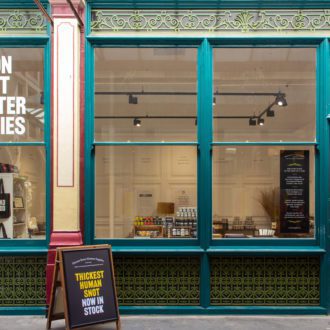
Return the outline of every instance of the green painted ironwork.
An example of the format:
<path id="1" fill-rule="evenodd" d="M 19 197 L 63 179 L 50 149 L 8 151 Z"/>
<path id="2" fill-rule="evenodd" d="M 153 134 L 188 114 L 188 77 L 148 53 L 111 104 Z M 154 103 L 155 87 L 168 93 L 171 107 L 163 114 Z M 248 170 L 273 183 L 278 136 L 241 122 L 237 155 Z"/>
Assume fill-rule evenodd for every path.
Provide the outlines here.
<path id="1" fill-rule="evenodd" d="M 0 34 L 12 34 L 13 32 L 16 34 L 47 34 L 47 26 L 46 21 L 44 17 L 40 11 L 36 10 L 23 9 L 23 10 L 4 9 L 0 9 Z"/>
<path id="2" fill-rule="evenodd" d="M 330 31 L 330 10 L 215 10 L 149 10 L 106 10 L 92 10 L 91 32 L 149 32 L 154 31 L 158 33 L 165 32 L 195 31 L 202 32 L 280 32 Z"/>
<path id="3" fill-rule="evenodd" d="M 320 259 L 317 257 L 211 257 L 211 305 L 273 305 L 316 306 L 320 305 Z"/>
<path id="4" fill-rule="evenodd" d="M 200 277 L 200 262 L 198 257 L 173 257 L 151 256 L 115 256 L 115 273 L 118 299 L 120 305 L 195 305 L 199 305 Z"/>
<path id="5" fill-rule="evenodd" d="M 7 257 L 2 256 L 0 259 L 0 307 L 7 306 L 32 306 L 45 305 L 46 301 L 46 291 L 45 293 L 46 277 L 45 271 L 46 265 L 46 257 L 36 256 L 35 257 L 29 256 L 5 256 Z"/>

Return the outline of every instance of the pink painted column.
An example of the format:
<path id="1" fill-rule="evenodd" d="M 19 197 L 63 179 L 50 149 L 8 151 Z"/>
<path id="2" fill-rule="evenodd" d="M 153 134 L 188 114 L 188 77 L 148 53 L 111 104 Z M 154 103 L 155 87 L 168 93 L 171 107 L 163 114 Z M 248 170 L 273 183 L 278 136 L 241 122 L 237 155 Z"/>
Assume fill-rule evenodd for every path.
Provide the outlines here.
<path id="1" fill-rule="evenodd" d="M 54 24 L 52 36 L 52 78 L 51 137 L 52 143 L 51 148 L 52 152 L 51 203 L 51 231 L 46 273 L 47 304 L 49 301 L 50 293 L 57 247 L 83 245 L 83 148 L 84 92 L 84 33 L 66 0 L 50 0 Z M 72 1 L 82 17 L 84 9 L 79 5 L 80 1 Z"/>

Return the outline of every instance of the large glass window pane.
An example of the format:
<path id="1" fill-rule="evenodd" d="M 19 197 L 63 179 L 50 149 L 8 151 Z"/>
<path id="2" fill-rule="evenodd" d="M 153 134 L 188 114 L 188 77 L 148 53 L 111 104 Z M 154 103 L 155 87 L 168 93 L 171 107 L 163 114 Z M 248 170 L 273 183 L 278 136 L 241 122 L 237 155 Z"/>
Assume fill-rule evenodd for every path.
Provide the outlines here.
<path id="1" fill-rule="evenodd" d="M 197 183 L 196 173 L 197 169 L 196 148 L 188 146 L 154 146 L 150 147 L 140 146 L 104 146 L 96 148 L 96 154 L 95 221 L 95 238 L 195 238 L 197 234 Z"/>
<path id="2" fill-rule="evenodd" d="M 0 142 L 17 142 L 40 141 L 44 141 L 44 49 L 39 48 L 0 48 Z"/>
<path id="3" fill-rule="evenodd" d="M 95 115 L 94 132 L 96 141 L 196 141 L 196 65 L 196 59 L 197 53 L 196 49 L 172 48 L 118 48 L 103 49 L 95 49 Z"/>
<path id="4" fill-rule="evenodd" d="M 315 112 L 316 50 L 311 48 L 225 48 L 214 50 L 214 136 L 214 141 L 315 141 Z"/>
<path id="5" fill-rule="evenodd" d="M 0 238 L 5 238 L 44 239 L 46 231 L 45 206 L 46 202 L 45 193 L 45 151 L 43 147 L 33 147 L 29 146 L 19 147 L 10 147 L 0 146 Z"/>
<path id="6" fill-rule="evenodd" d="M 314 147 L 254 146 L 220 146 L 214 148 L 213 157 L 213 238 L 236 237 L 314 237 L 315 200 L 314 161 Z"/>

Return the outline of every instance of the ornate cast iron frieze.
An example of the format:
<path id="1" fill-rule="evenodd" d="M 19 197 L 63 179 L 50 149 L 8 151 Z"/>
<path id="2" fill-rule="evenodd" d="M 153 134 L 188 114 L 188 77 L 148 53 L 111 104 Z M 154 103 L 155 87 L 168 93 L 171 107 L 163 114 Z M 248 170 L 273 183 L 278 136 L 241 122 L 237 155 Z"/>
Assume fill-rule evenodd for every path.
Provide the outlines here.
<path id="1" fill-rule="evenodd" d="M 42 14 L 37 10 L 15 10 L 7 9 L 5 10 L 0 10 L 0 34 L 12 33 L 19 34 L 42 34 L 46 33 L 46 29 L 47 27 L 45 19 Z"/>
<path id="2" fill-rule="evenodd" d="M 318 31 L 330 31 L 330 10 L 195 10 L 191 11 L 187 10 L 166 10 L 162 11 L 158 10 L 93 10 L 92 14 L 91 31 L 108 33 L 113 32 L 181 32 L 185 31 L 208 32 L 293 32 Z"/>

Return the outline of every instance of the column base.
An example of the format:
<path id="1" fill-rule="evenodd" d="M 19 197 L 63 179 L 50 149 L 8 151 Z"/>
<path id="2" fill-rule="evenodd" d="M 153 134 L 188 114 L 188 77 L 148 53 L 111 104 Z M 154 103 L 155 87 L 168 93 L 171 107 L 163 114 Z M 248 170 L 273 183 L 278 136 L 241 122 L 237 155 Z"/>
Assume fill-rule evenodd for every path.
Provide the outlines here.
<path id="1" fill-rule="evenodd" d="M 46 303 L 49 304 L 49 302 L 51 291 L 51 287 L 53 279 L 53 273 L 55 264 L 56 252 L 56 247 L 74 246 L 78 246 L 83 245 L 83 241 L 81 231 L 75 232 L 54 232 L 51 234 L 48 255 L 47 259 L 46 276 Z"/>

